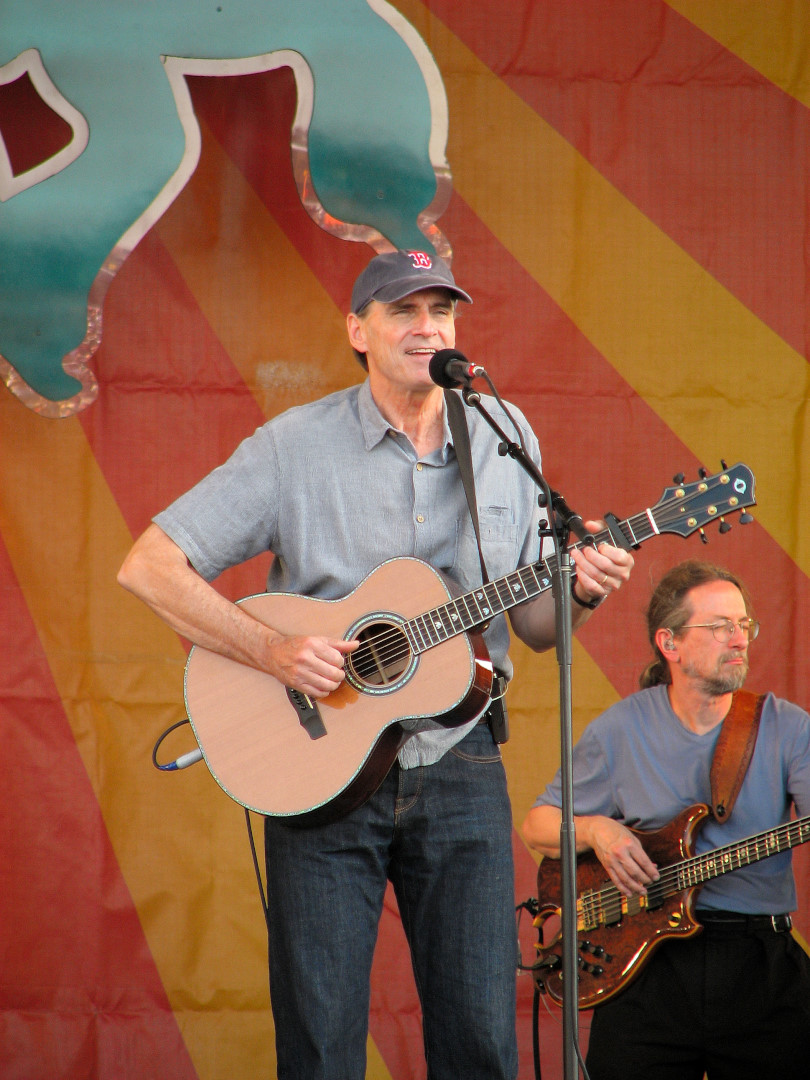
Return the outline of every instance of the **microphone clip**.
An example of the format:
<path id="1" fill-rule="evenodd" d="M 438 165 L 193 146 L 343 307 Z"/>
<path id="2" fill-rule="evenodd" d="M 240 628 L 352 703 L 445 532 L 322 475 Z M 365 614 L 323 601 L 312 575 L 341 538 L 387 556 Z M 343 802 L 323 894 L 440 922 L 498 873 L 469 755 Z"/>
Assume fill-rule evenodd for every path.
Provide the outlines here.
<path id="1" fill-rule="evenodd" d="M 595 546 L 593 535 L 586 529 L 582 518 L 569 507 L 562 495 L 552 489 L 551 494 L 552 507 L 564 529 L 573 533 L 581 541 Z"/>

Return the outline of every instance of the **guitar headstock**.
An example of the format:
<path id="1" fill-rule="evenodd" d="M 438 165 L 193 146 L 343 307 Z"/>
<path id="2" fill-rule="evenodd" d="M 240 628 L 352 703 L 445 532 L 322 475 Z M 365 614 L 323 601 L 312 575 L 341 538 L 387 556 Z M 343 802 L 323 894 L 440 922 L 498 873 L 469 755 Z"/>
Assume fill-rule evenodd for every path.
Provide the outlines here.
<path id="1" fill-rule="evenodd" d="M 676 477 L 676 487 L 666 488 L 659 502 L 649 511 L 658 531 L 674 533 L 686 537 L 714 520 L 721 521 L 721 531 L 726 531 L 731 527 L 724 519 L 726 515 L 755 505 L 754 489 L 755 483 L 753 473 L 746 465 L 739 463 L 712 476 L 701 476 L 701 480 L 688 484 L 677 484 L 682 477 Z M 743 523 L 752 520 L 751 515 L 743 514 L 740 519 Z"/>

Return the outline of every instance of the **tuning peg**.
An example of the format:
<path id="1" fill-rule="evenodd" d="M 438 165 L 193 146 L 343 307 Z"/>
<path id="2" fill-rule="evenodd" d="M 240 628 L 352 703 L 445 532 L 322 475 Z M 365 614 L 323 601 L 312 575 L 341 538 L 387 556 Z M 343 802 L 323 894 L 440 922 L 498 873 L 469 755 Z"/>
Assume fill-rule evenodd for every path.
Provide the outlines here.
<path id="1" fill-rule="evenodd" d="M 740 515 L 739 520 L 742 525 L 747 524 L 753 522 L 753 516 L 749 513 L 747 511 L 743 511 Z"/>
<path id="2" fill-rule="evenodd" d="M 684 474 L 681 472 L 676 474 L 673 478 L 674 483 L 679 486 L 683 484 L 685 478 Z"/>
<path id="3" fill-rule="evenodd" d="M 698 471 L 699 477 L 702 479 L 706 479 L 708 475 L 708 470 L 702 467 Z"/>
<path id="4" fill-rule="evenodd" d="M 708 537 L 707 537 L 703 528 L 699 529 L 700 534 L 701 542 L 706 545 L 709 543 Z"/>
<path id="5" fill-rule="evenodd" d="M 723 472 L 727 471 L 727 464 L 725 460 L 721 458 L 721 465 Z"/>
<path id="6" fill-rule="evenodd" d="M 723 518 L 720 519 L 719 533 L 724 534 L 730 531 L 733 526 Z"/>

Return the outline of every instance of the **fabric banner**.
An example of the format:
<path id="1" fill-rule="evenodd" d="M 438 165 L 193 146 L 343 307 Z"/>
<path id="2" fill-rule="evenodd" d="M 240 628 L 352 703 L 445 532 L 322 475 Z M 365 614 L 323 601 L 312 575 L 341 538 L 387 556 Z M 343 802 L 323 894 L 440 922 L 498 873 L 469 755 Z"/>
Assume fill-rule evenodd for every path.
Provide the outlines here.
<path id="1" fill-rule="evenodd" d="M 352 283 L 382 238 L 446 253 L 474 304 L 458 322 L 458 345 L 527 416 L 539 436 L 547 479 L 583 517 L 630 516 L 656 504 L 677 473 L 690 481 L 743 461 L 757 478 L 753 523 L 698 535 L 654 537 L 637 552 L 633 580 L 575 637 L 574 732 L 635 687 L 648 655 L 642 616 L 652 583 L 681 558 L 701 556 L 730 567 L 748 583 L 762 630 L 751 651 L 750 685 L 810 706 L 810 679 L 800 634 L 810 606 L 810 528 L 803 529 L 808 456 L 807 256 L 810 14 L 790 0 L 536 0 L 530 3 L 351 0 L 302 5 L 238 4 L 260 46 L 251 53 L 214 26 L 188 28 L 188 1 L 160 4 L 165 25 L 149 28 L 151 6 L 109 0 L 109 26 L 98 23 L 99 4 L 0 0 L 8 40 L 0 60 L 0 275 L 0 350 L 7 389 L 0 389 L 0 767 L 7 795 L 0 840 L 0 1074 L 7 1080 L 187 1080 L 275 1075 L 263 919 L 242 808 L 224 794 L 202 764 L 172 775 L 154 769 L 151 750 L 162 731 L 184 718 L 183 671 L 188 646 L 115 583 L 116 569 L 151 517 L 213 467 L 269 416 L 362 379 L 343 325 Z M 517 647 L 509 703 L 512 737 L 503 749 L 517 826 L 560 762 L 556 657 Z M 419 1006 L 395 901 L 387 898 L 373 974 L 368 1076 L 376 1080 L 424 1078 Z M 560 1010 L 540 1001 L 542 1075 L 562 1076 Z M 532 1077 L 532 975 L 518 976 L 521 1079 Z M 268 562 L 260 557 L 216 583 L 232 599 L 262 590 Z M 516 905 L 536 894 L 536 862 L 515 831 Z M 810 935 L 810 861 L 802 847 L 793 854 L 799 887 L 798 934 Z M 378 93 L 356 73 L 375 51 L 393 71 Z M 523 962 L 531 965 L 537 935 L 526 912 L 519 921 Z M 155 93 L 138 103 L 145 130 L 128 118 L 135 76 Z M 166 740 L 167 758 L 193 748 L 188 728 Z"/>

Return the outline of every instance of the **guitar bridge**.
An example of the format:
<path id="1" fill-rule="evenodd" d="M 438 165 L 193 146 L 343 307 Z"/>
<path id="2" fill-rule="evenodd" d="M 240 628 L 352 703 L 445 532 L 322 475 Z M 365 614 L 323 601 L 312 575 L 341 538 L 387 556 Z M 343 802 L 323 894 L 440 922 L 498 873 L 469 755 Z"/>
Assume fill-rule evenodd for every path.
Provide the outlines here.
<path id="1" fill-rule="evenodd" d="M 325 736 L 327 732 L 321 715 L 316 702 L 308 696 L 294 689 L 287 687 L 286 692 L 287 696 L 297 713 L 301 724 L 313 740 Z"/>

